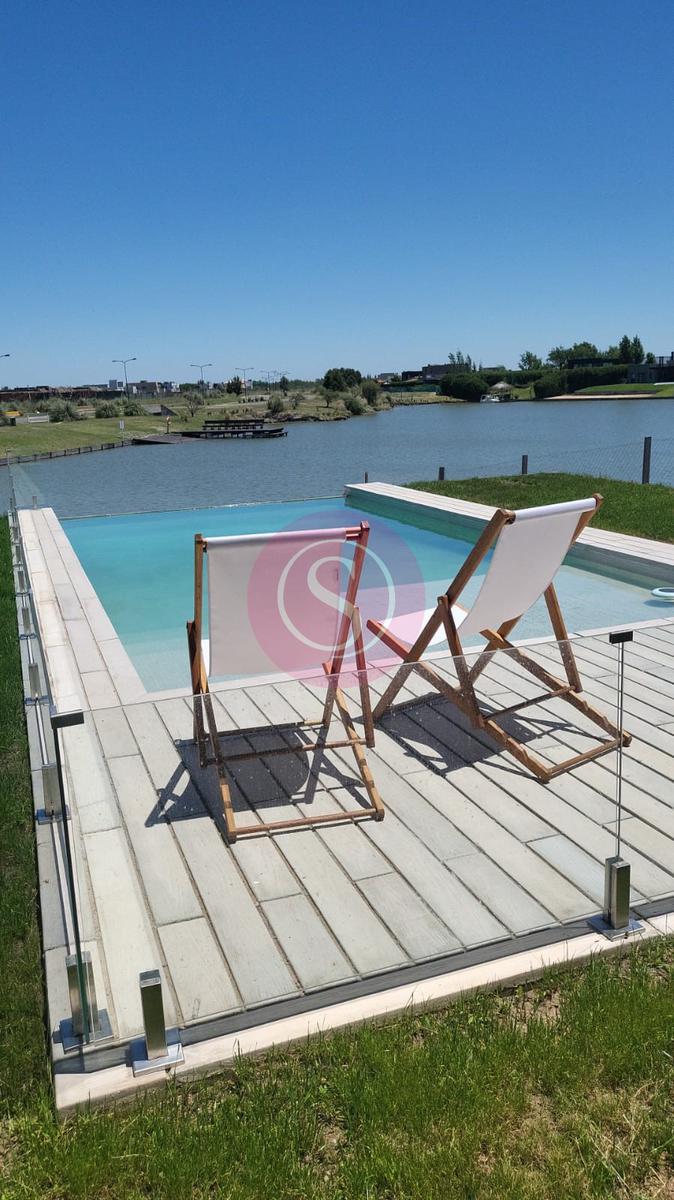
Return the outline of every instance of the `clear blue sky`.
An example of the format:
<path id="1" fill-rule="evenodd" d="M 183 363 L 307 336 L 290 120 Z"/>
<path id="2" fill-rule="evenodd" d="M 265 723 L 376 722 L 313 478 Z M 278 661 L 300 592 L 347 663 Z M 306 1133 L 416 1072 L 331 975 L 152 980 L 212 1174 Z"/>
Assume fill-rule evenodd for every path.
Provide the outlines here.
<path id="1" fill-rule="evenodd" d="M 534 0 L 342 0 L 332 5 L 306 0 L 11 0 L 1 18 L 0 354 L 0 384 L 100 381 L 116 373 L 111 358 L 136 354 L 133 375 L 183 380 L 196 375 L 189 363 L 212 360 L 211 378 L 224 378 L 243 365 L 311 377 L 338 363 L 377 373 L 443 360 L 457 346 L 487 363 L 514 364 L 524 348 L 545 354 L 552 344 L 588 338 L 602 345 L 635 331 L 657 354 L 674 349 L 674 154 L 672 150 L 674 7 L 670 0 L 569 0 L 557 5 Z"/>

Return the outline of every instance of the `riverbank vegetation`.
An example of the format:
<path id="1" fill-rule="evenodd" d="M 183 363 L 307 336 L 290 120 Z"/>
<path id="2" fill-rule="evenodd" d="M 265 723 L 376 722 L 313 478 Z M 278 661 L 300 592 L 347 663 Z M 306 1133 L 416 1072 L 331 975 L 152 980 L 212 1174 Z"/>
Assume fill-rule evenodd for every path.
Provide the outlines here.
<path id="1" fill-rule="evenodd" d="M 592 476 L 557 473 L 537 473 L 537 474 L 438 481 L 417 481 L 407 485 L 418 490 L 494 506 L 516 509 L 577 499 L 598 492 L 604 496 L 604 502 L 592 522 L 593 526 L 624 533 L 674 543 L 674 488 L 656 484 L 645 485 Z"/>

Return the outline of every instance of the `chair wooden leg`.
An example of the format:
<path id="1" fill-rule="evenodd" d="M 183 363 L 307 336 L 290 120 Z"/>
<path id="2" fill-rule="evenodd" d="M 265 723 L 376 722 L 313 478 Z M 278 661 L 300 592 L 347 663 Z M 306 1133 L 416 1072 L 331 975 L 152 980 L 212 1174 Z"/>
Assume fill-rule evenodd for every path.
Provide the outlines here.
<path id="1" fill-rule="evenodd" d="M 221 751 L 217 726 L 210 693 L 206 693 L 203 699 L 210 739 L 213 758 L 216 766 L 225 822 L 227 841 L 231 844 L 236 841 L 237 835 L 229 785 L 227 778 L 225 762 Z"/>
<path id="2" fill-rule="evenodd" d="M 359 609 L 354 606 L 352 619 L 355 651 L 362 713 L 367 748 L 373 748 L 375 743 L 375 737 L 367 670 L 367 665 L 364 648 L 361 622 Z"/>
<path id="3" fill-rule="evenodd" d="M 354 725 L 344 695 L 338 686 L 335 691 L 335 702 L 355 757 L 359 772 L 374 811 L 374 819 L 380 821 L 384 819 L 385 813 L 384 806 L 370 770 L 366 756 Z"/>

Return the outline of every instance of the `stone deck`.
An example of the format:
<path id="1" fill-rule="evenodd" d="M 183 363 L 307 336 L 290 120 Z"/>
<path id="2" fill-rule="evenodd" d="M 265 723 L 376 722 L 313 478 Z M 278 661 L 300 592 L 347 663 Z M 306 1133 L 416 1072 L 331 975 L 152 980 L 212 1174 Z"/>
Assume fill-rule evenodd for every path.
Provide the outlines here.
<path id="1" fill-rule="evenodd" d="M 369 761 L 387 810 L 385 821 L 334 824 L 246 839 L 230 847 L 223 840 L 215 775 L 200 769 L 194 752 L 190 696 L 146 694 L 53 512 L 39 509 L 20 516 L 55 700 L 66 709 L 79 697 L 86 710 L 84 726 L 63 731 L 84 943 L 92 951 L 101 1004 L 107 1009 L 116 1041 L 125 1044 L 142 1031 L 138 974 L 156 966 L 162 971 L 167 1020 L 186 1029 L 185 1040 L 244 1029 L 403 985 L 588 933 L 586 921 L 602 907 L 604 859 L 614 851 L 615 755 L 608 755 L 542 786 L 471 727 L 456 709 L 412 675 L 401 697 L 402 707 L 381 723 Z M 635 737 L 624 757 L 622 851 L 632 864 L 633 905 L 649 919 L 674 907 L 674 622 L 638 629 L 626 656 L 625 723 Z M 348 750 L 335 750 L 314 761 L 300 752 L 236 767 L 235 806 L 249 817 L 338 812 L 363 794 Z M 220 689 L 215 697 L 218 722 L 232 751 L 271 748 L 277 725 L 320 713 L 321 688 L 293 680 Z M 59 840 L 52 826 L 38 828 L 42 914 L 50 1022 L 56 1071 L 68 1070 L 56 1030 L 69 1013 L 64 960 L 72 934 L 63 897 Z M 588 747 L 589 726 L 561 701 L 551 701 L 516 716 L 517 732 L 552 763 Z M 616 709 L 616 653 L 604 637 L 578 640 L 575 648 L 588 699 L 613 716 Z M 502 707 L 541 690 L 514 662 L 496 659 L 487 672 L 484 696 Z M 555 644 L 536 644 L 534 654 L 553 664 Z M 381 671 L 371 681 L 375 694 L 387 683 Z M 451 675 L 451 659 L 435 664 Z M 36 808 L 42 802 L 36 775 Z"/>

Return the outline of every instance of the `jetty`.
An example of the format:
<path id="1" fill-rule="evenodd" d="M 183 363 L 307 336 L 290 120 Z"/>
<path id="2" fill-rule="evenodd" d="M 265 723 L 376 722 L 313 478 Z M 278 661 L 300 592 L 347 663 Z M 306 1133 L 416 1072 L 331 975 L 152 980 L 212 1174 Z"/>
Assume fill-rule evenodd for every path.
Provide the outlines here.
<path id="1" fill-rule="evenodd" d="M 283 425 L 272 425 L 265 422 L 263 418 L 226 418 L 222 419 L 206 419 L 201 430 L 191 431 L 185 431 L 182 437 L 240 439 L 241 438 L 273 438 L 287 436 L 287 431 Z"/>

